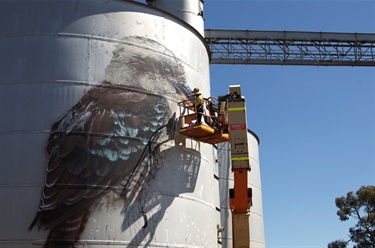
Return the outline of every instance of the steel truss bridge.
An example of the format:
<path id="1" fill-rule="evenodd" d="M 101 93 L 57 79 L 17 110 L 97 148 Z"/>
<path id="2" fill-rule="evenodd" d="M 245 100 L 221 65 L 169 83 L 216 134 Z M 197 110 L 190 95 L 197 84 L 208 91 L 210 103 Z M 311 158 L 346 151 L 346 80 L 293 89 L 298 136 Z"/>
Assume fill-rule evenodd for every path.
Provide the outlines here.
<path id="1" fill-rule="evenodd" d="M 205 38 L 209 46 L 211 54 L 211 64 L 243 64 L 247 65 L 251 64 L 266 65 L 302 65 L 325 66 L 375 66 L 375 33 L 347 33 L 325 32 L 272 31 L 234 30 L 225 30 L 207 29 L 205 32 Z"/>

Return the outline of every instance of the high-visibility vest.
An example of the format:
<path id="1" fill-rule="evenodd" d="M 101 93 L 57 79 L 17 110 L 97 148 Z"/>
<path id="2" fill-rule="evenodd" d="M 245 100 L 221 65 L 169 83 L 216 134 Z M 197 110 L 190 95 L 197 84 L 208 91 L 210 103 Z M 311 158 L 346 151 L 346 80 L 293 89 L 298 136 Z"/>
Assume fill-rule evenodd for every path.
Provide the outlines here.
<path id="1" fill-rule="evenodd" d="M 199 95 L 197 96 L 196 96 L 195 100 L 195 104 L 196 106 L 201 105 L 203 105 L 204 101 L 203 97 L 201 96 L 203 95 Z"/>

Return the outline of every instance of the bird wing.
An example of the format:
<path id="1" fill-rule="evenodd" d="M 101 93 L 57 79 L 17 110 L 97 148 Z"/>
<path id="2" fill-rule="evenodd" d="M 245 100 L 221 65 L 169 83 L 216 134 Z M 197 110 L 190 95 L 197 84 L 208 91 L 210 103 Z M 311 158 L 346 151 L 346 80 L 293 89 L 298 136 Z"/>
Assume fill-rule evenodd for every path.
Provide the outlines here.
<path id="1" fill-rule="evenodd" d="M 79 102 L 58 121 L 52 127 L 49 139 L 46 148 L 46 153 L 48 158 L 47 171 L 38 214 L 31 225 L 30 229 L 36 224 L 39 228 L 50 229 L 66 221 L 71 217 L 95 204 L 102 195 L 109 191 L 117 191 L 121 192 L 120 183 L 130 176 L 152 134 L 167 121 L 169 114 L 168 102 L 162 97 L 150 96 L 143 92 L 128 90 L 105 82 L 101 86 L 92 88 L 81 98 Z"/>

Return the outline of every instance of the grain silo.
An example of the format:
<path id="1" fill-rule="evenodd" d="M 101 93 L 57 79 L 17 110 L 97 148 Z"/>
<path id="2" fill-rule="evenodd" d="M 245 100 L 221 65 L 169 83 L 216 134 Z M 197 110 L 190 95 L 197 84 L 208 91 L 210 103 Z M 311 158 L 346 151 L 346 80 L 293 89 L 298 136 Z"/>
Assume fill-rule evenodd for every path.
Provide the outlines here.
<path id="1" fill-rule="evenodd" d="M 203 37 L 203 1 L 180 1 L 184 3 L 168 9 L 168 1 L 153 1 L 148 5 L 132 1 L 108 0 L 61 0 L 9 1 L 0 1 L 0 161 L 0 198 L 1 202 L 0 247 L 31 247 L 36 246 L 57 247 L 75 245 L 79 247 L 143 247 L 219 247 L 221 242 L 217 229 L 221 226 L 218 166 L 215 162 L 216 150 L 213 146 L 176 136 L 176 103 L 187 96 L 197 85 L 205 95 L 209 95 L 210 89 L 208 48 Z"/>

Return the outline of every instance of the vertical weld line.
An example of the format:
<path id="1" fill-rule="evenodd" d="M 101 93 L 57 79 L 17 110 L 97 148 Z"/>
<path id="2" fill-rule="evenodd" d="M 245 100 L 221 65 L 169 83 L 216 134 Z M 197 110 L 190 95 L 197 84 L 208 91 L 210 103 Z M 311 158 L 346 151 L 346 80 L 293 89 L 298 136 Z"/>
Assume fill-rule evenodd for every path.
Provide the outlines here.
<path id="1" fill-rule="evenodd" d="M 91 36 L 88 40 L 88 52 L 87 50 L 88 55 L 87 70 L 87 74 L 86 81 L 89 82 L 90 80 L 90 67 L 91 61 L 92 45 L 92 38 Z"/>

